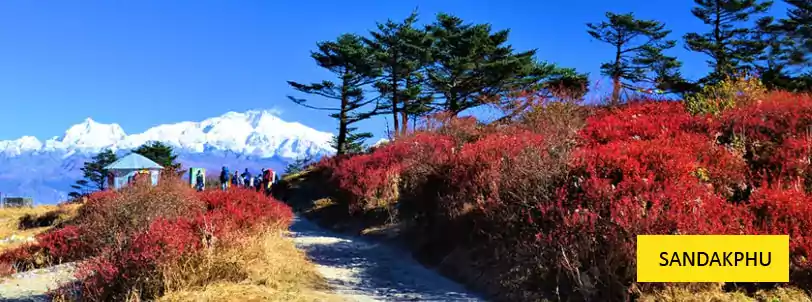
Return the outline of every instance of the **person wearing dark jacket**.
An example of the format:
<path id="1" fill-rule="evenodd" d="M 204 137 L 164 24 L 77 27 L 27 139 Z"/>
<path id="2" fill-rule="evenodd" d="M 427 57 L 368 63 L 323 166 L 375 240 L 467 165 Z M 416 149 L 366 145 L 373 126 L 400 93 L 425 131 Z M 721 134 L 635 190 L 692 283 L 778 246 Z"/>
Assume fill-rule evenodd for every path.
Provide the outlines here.
<path id="1" fill-rule="evenodd" d="M 246 187 L 250 187 L 252 178 L 251 179 L 251 174 L 248 170 L 247 167 L 241 175 L 240 175 L 243 180 L 243 185 Z"/>
<path id="2" fill-rule="evenodd" d="M 260 192 L 260 190 L 262 187 L 262 176 L 263 175 L 259 174 L 255 176 L 254 181 L 254 189 L 257 191 L 255 192 Z"/>
<path id="3" fill-rule="evenodd" d="M 204 181 L 205 179 L 203 175 L 202 171 L 199 170 L 196 176 L 196 185 L 197 191 L 203 191 L 204 189 Z"/>
<path id="4" fill-rule="evenodd" d="M 231 184 L 236 188 L 241 186 L 241 179 L 238 171 L 235 171 L 231 179 Z"/>
<path id="5" fill-rule="evenodd" d="M 223 166 L 221 171 L 220 178 L 221 184 L 221 188 L 224 192 L 228 189 L 229 185 L 229 178 L 230 174 L 227 167 Z"/>

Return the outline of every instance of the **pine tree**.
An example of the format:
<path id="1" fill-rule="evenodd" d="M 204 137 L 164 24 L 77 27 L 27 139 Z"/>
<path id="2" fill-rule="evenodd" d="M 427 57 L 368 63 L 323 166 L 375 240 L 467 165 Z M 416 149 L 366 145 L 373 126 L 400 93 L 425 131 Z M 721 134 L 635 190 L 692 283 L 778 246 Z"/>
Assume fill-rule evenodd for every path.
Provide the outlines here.
<path id="1" fill-rule="evenodd" d="M 313 157 L 307 154 L 306 156 L 298 158 L 293 162 L 287 165 L 284 174 L 286 175 L 290 175 L 298 173 L 307 169 L 309 165 L 313 164 Z"/>
<path id="2" fill-rule="evenodd" d="M 703 53 L 710 57 L 708 63 L 714 71 L 701 81 L 707 83 L 713 83 L 751 67 L 757 61 L 758 57 L 764 50 L 766 46 L 761 40 L 751 38 L 754 30 L 741 24 L 750 20 L 750 18 L 765 12 L 771 7 L 773 1 L 749 0 L 694 0 L 697 6 L 692 9 L 692 14 L 711 28 L 707 33 L 689 33 L 683 36 L 688 50 Z"/>
<path id="3" fill-rule="evenodd" d="M 428 84 L 435 96 L 434 109 L 443 110 L 455 115 L 465 110 L 480 106 L 489 100 L 500 99 L 501 94 L 512 91 L 542 87 L 549 88 L 551 83 L 568 84 L 585 82 L 585 75 L 577 75 L 571 70 L 560 69 L 550 64 L 536 62 L 534 58 L 535 50 L 516 52 L 511 46 L 506 44 L 509 36 L 509 29 L 493 32 L 490 24 L 465 24 L 461 18 L 446 14 L 439 14 L 435 22 L 426 27 L 433 40 L 432 53 L 432 64 L 427 67 Z"/>
<path id="4" fill-rule="evenodd" d="M 335 74 L 339 80 L 338 83 L 326 80 L 319 83 L 305 84 L 289 81 L 288 84 L 296 90 L 308 94 L 316 95 L 339 102 L 338 107 L 322 107 L 306 104 L 307 100 L 289 97 L 293 102 L 312 109 L 334 111 L 330 116 L 338 120 L 338 134 L 335 138 L 334 145 L 338 155 L 346 154 L 351 147 L 358 144 L 363 145 L 363 139 L 371 137 L 369 133 L 352 133 L 356 129 L 350 126 L 378 113 L 374 110 L 365 110 L 364 108 L 378 99 L 364 99 L 364 87 L 374 82 L 379 73 L 370 49 L 365 46 L 361 37 L 351 34 L 345 34 L 338 37 L 336 41 L 321 42 L 317 44 L 318 52 L 312 52 L 311 56 L 319 66 Z"/>
<path id="5" fill-rule="evenodd" d="M 83 175 L 83 179 L 79 180 L 73 185 L 70 186 L 77 191 L 72 192 L 68 195 L 72 198 L 76 198 L 85 195 L 90 192 L 105 190 L 107 182 L 108 172 L 104 167 L 105 167 L 113 163 L 118 159 L 115 153 L 109 149 L 105 149 L 93 156 L 90 161 L 84 163 L 81 169 Z"/>
<path id="6" fill-rule="evenodd" d="M 177 162 L 178 155 L 175 154 L 173 147 L 158 141 L 152 141 L 140 146 L 132 151 L 134 152 L 148 158 L 163 167 L 165 172 L 175 172 L 182 173 L 181 168 L 181 164 Z"/>
<path id="7" fill-rule="evenodd" d="M 807 65 L 811 62 L 810 55 L 812 52 L 812 3 L 808 0 L 784 0 L 790 7 L 787 13 L 787 18 L 780 20 L 780 25 L 782 29 L 787 35 L 790 40 L 793 47 L 791 54 L 791 63 Z"/>
<path id="8" fill-rule="evenodd" d="M 421 72 L 429 63 L 431 41 L 426 31 L 413 27 L 417 19 L 417 11 L 413 13 L 400 23 L 389 20 L 384 23 L 378 23 L 376 31 L 370 32 L 371 39 L 364 39 L 373 52 L 377 64 L 381 67 L 382 75 L 376 82 L 377 91 L 388 101 L 380 105 L 379 114 L 391 114 L 395 136 L 407 133 L 409 116 L 414 119 L 416 115 L 421 114 L 425 107 L 423 105 L 428 102 L 423 87 L 424 78 Z"/>
<path id="9" fill-rule="evenodd" d="M 344 152 L 343 154 L 358 154 L 363 153 L 366 149 L 364 142 L 374 136 L 370 133 L 366 132 L 356 132 L 357 127 L 349 127 L 347 133 L 345 143 L 343 148 Z M 332 140 L 333 147 L 338 145 L 338 136 L 334 136 Z"/>
<path id="10" fill-rule="evenodd" d="M 762 83 L 769 89 L 797 90 L 795 77 L 791 75 L 791 68 L 793 64 L 793 57 L 796 52 L 795 43 L 779 20 L 777 24 L 772 17 L 765 17 L 758 20 L 753 38 L 758 40 L 765 44 L 765 48 L 758 58 L 758 62 L 755 66 L 761 78 Z"/>
<path id="11" fill-rule="evenodd" d="M 753 39 L 761 41 L 765 47 L 764 51 L 759 57 L 756 67 L 763 83 L 768 89 L 778 89 L 790 91 L 812 91 L 812 74 L 803 72 L 810 62 L 809 53 L 812 48 L 808 35 L 810 27 L 809 23 L 812 19 L 812 14 L 809 10 L 812 6 L 808 1 L 787 1 L 791 6 L 787 13 L 787 18 L 776 20 L 772 17 L 764 17 L 758 20 Z"/>
<path id="12" fill-rule="evenodd" d="M 664 55 L 662 51 L 673 48 L 677 41 L 665 39 L 672 32 L 665 29 L 665 23 L 653 20 L 643 20 L 635 18 L 632 13 L 618 14 L 608 12 L 604 15 L 609 20 L 598 23 L 587 23 L 588 32 L 591 37 L 613 46 L 613 60 L 601 65 L 602 74 L 611 77 L 613 84 L 613 89 L 611 99 L 611 105 L 618 105 L 622 89 L 634 87 L 637 83 L 648 82 L 657 85 L 671 81 L 678 76 L 678 69 L 682 64 L 674 57 Z"/>

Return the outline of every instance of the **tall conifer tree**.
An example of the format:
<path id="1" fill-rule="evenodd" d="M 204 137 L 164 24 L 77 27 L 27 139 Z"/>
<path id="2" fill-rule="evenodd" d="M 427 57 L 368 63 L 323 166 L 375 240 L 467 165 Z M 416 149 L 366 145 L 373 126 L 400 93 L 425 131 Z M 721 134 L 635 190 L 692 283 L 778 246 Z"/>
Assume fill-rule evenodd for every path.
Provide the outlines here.
<path id="1" fill-rule="evenodd" d="M 719 81 L 738 72 L 751 68 L 756 63 L 759 55 L 766 49 L 766 44 L 758 39 L 753 39 L 754 29 L 744 23 L 767 11 L 772 6 L 772 1 L 752 0 L 694 0 L 696 5 L 692 10 L 692 14 L 710 28 L 704 33 L 689 33 L 683 36 L 688 50 L 705 54 L 710 57 L 708 64 L 713 69 L 712 73 L 703 79 L 703 83 L 711 83 Z"/>
<path id="2" fill-rule="evenodd" d="M 318 51 L 311 53 L 311 57 L 316 61 L 317 65 L 335 74 L 338 80 L 334 81 L 327 80 L 310 84 L 302 84 L 288 80 L 288 84 L 298 91 L 308 94 L 320 96 L 337 102 L 338 106 L 327 107 L 315 106 L 307 104 L 307 100 L 288 96 L 291 100 L 301 105 L 312 109 L 332 111 L 330 116 L 338 120 L 338 133 L 333 143 L 338 155 L 346 154 L 350 151 L 358 151 L 358 146 L 362 145 L 364 139 L 371 137 L 370 133 L 355 133 L 356 128 L 351 125 L 375 115 L 375 111 L 364 108 L 377 100 L 375 99 L 365 99 L 364 94 L 364 87 L 374 82 L 380 72 L 373 59 L 372 52 L 363 42 L 362 38 L 353 34 L 343 34 L 334 41 L 321 42 L 317 44 Z"/>
<path id="3" fill-rule="evenodd" d="M 622 14 L 607 12 L 605 16 L 608 20 L 597 23 L 587 23 L 588 32 L 590 36 L 613 47 L 613 59 L 601 65 L 602 74 L 611 77 L 613 84 L 612 95 L 610 101 L 612 105 L 618 105 L 622 89 L 635 87 L 636 83 L 647 82 L 658 85 L 674 81 L 678 76 L 678 69 L 682 64 L 674 57 L 665 55 L 663 51 L 673 48 L 676 44 L 675 40 L 666 40 L 671 31 L 665 29 L 665 24 L 659 21 L 637 19 L 632 13 Z"/>

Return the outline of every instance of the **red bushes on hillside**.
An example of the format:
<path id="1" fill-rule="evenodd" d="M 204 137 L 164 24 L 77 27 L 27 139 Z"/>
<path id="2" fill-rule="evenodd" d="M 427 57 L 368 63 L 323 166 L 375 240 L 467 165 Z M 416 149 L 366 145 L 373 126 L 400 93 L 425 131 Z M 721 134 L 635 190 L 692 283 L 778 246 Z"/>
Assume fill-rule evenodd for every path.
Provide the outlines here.
<path id="1" fill-rule="evenodd" d="M 385 145 L 372 153 L 352 157 L 336 162 L 326 161 L 323 165 L 337 164 L 335 168 L 331 169 L 333 179 L 338 183 L 338 187 L 344 192 L 351 210 L 356 211 L 377 207 L 376 201 L 391 199 L 396 191 L 398 185 L 394 181 L 404 169 L 409 169 L 412 165 L 429 163 L 441 161 L 448 158 L 455 144 L 453 139 L 449 136 L 437 134 L 422 133 L 402 140 L 397 144 Z"/>
<path id="2" fill-rule="evenodd" d="M 18 271 L 60 262 L 80 261 L 77 274 L 81 281 L 79 285 L 83 300 L 103 301 L 124 299 L 134 289 L 139 289 L 137 294 L 144 298 L 155 298 L 163 292 L 163 285 L 159 270 L 162 266 L 176 261 L 181 257 L 215 246 L 218 241 L 227 242 L 242 234 L 272 225 L 285 226 L 291 222 L 293 214 L 289 207 L 252 190 L 208 191 L 197 193 L 184 184 L 166 180 L 156 187 L 142 186 L 127 189 L 117 192 L 103 192 L 92 194 L 80 210 L 78 216 L 64 226 L 39 235 L 36 242 L 4 253 L 0 257 L 0 263 L 10 264 Z M 61 294 L 72 292 L 78 288 L 71 286 L 58 290 Z"/>
<path id="3" fill-rule="evenodd" d="M 350 202 L 373 202 L 383 196 L 378 193 L 392 186 L 391 179 L 400 179 L 399 191 L 391 192 L 383 202 L 411 209 L 407 218 L 417 221 L 418 250 L 433 250 L 435 259 L 465 258 L 461 250 L 470 249 L 468 263 L 461 264 L 489 274 L 488 279 L 503 280 L 501 284 L 485 284 L 505 297 L 539 299 L 556 290 L 562 295 L 584 299 L 607 298 L 628 299 L 634 280 L 636 234 L 790 234 L 794 273 L 810 273 L 812 214 L 808 194 L 812 188 L 812 117 L 812 97 L 777 92 L 756 103 L 724 112 L 718 116 L 692 116 L 680 102 L 634 102 L 617 109 L 601 109 L 586 119 L 574 150 L 557 134 L 555 142 L 531 131 L 539 128 L 555 132 L 551 125 L 524 124 L 485 130 L 469 120 L 451 121 L 444 126 L 396 141 L 371 153 L 342 159 L 338 165 L 324 166 L 335 178 L 335 185 Z M 798 286 L 812 288 L 804 279 L 792 279 Z M 564 131 L 579 123 L 573 120 L 571 125 L 554 125 Z M 519 272 L 511 267 L 528 267 Z M 510 296 L 522 292 L 528 295 Z"/>
<path id="4" fill-rule="evenodd" d="M 194 198 L 207 207 L 207 211 L 195 214 L 191 213 L 173 218 L 159 218 L 151 222 L 146 230 L 134 233 L 125 241 L 104 251 L 100 256 L 92 259 L 79 267 L 78 275 L 83 281 L 81 290 L 83 298 L 100 301 L 120 298 L 133 288 L 139 288 L 143 297 L 158 297 L 163 291 L 163 282 L 156 273 L 162 265 L 173 263 L 180 257 L 208 248 L 212 248 L 220 240 L 227 241 L 248 231 L 272 224 L 288 225 L 294 215 L 289 207 L 252 190 L 238 189 L 225 192 L 219 191 L 207 191 L 195 194 Z"/>

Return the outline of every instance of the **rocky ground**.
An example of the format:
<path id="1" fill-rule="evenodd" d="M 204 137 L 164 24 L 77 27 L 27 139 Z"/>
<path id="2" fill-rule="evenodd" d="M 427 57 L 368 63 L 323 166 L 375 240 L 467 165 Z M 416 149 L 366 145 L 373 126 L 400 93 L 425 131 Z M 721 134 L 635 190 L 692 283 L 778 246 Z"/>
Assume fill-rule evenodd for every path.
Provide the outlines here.
<path id="1" fill-rule="evenodd" d="M 69 263 L 45 268 L 18 273 L 2 279 L 0 279 L 0 301 L 18 302 L 39 301 L 49 301 L 45 293 L 50 289 L 53 289 L 62 284 L 75 281 L 73 275 L 75 267 L 74 263 Z"/>

